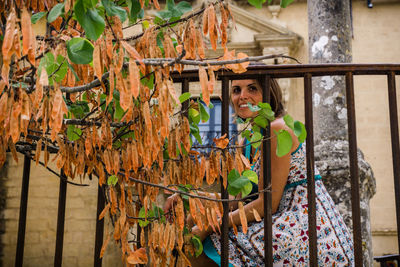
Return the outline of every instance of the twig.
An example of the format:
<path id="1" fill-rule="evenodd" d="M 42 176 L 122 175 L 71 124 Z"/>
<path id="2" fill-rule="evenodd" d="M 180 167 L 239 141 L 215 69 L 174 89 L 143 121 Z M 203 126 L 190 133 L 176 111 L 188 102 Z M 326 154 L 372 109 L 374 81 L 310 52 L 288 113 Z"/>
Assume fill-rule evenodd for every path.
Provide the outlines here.
<path id="1" fill-rule="evenodd" d="M 164 24 L 157 26 L 155 26 L 155 30 L 157 30 L 161 28 L 167 27 L 173 24 L 176 24 L 190 19 L 191 18 L 196 16 L 204 12 L 205 8 L 203 8 L 198 11 L 178 20 L 172 22 L 168 22 Z M 141 33 L 124 39 L 126 41 L 136 40 L 144 35 L 144 32 Z"/>
<path id="2" fill-rule="evenodd" d="M 267 191 L 270 190 L 270 187 L 264 189 L 259 191 L 256 193 L 251 194 L 245 197 L 238 199 L 217 199 L 203 196 L 195 195 L 179 190 L 172 189 L 165 186 L 145 181 L 134 178 L 135 177 L 128 176 L 129 180 L 138 183 L 148 186 L 150 186 L 160 188 L 174 193 L 178 193 L 184 195 L 194 198 L 198 198 L 200 199 L 218 202 L 234 202 L 243 201 L 247 199 L 251 198 Z M 125 172 L 118 171 L 119 176 L 120 175 L 125 176 Z"/>
<path id="3" fill-rule="evenodd" d="M 49 171 L 55 175 L 60 179 L 64 181 L 69 184 L 76 186 L 89 186 L 89 184 L 80 184 L 69 181 L 61 176 L 61 175 L 56 172 L 50 168 L 44 165 L 46 164 L 42 163 L 44 162 L 38 161 L 39 164 L 43 166 Z M 17 150 L 17 151 L 22 154 L 29 157 L 32 161 L 34 161 L 33 157 L 30 156 L 30 153 L 22 152 L 23 151 L 18 151 L 18 147 Z"/>

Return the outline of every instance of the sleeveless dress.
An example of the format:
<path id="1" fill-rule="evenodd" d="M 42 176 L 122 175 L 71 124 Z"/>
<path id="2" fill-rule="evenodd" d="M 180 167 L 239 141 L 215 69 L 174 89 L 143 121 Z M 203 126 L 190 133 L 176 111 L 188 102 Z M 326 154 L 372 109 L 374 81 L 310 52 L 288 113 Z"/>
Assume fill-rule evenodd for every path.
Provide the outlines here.
<path id="1" fill-rule="evenodd" d="M 273 241 L 273 258 L 274 266 L 309 266 L 307 183 L 307 179 L 305 151 L 305 142 L 292 154 L 288 179 L 277 212 L 272 215 Z M 318 260 L 318 266 L 354 266 L 353 242 L 348 230 L 334 203 L 323 184 L 320 176 L 316 170 L 315 180 L 317 232 Z M 260 222 L 252 222 L 248 224 L 248 234 L 243 234 L 241 226 L 238 226 L 238 236 L 234 234 L 232 229 L 229 230 L 229 266 L 264 266 L 264 220 Z M 203 247 L 206 255 L 220 265 L 220 238 L 219 234 L 214 233 L 204 240 Z M 258 161 L 254 169 L 257 173 L 260 165 Z"/>

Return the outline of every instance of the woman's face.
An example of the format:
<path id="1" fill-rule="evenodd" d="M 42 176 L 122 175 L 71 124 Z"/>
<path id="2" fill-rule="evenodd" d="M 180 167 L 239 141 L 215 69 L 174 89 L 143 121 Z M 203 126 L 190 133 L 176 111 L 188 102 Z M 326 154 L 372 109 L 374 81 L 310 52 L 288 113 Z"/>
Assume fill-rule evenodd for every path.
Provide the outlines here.
<path id="1" fill-rule="evenodd" d="M 254 112 L 249 109 L 248 104 L 249 103 L 252 105 L 256 105 L 260 102 L 262 102 L 262 91 L 260 86 L 256 80 L 233 80 L 231 90 L 231 99 L 236 115 L 244 119 L 257 116 L 257 112 Z"/>

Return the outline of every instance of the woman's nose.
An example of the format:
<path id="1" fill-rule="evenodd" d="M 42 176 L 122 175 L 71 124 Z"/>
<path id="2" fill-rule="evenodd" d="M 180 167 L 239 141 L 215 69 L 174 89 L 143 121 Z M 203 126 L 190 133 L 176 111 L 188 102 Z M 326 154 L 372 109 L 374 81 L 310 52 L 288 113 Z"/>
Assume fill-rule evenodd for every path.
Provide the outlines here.
<path id="1" fill-rule="evenodd" d="M 242 89 L 240 94 L 240 98 L 243 99 L 249 98 L 248 97 L 248 93 L 246 89 Z"/>

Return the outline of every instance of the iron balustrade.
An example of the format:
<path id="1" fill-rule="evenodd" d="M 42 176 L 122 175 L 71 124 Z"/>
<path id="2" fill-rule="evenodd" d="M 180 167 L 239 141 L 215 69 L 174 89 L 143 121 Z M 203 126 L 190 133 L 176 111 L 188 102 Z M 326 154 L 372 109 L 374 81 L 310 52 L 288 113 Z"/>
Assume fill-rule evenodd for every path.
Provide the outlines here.
<path id="1" fill-rule="evenodd" d="M 248 79 L 258 79 L 263 88 L 263 101 L 268 102 L 270 78 L 304 78 L 304 96 L 305 124 L 307 132 L 306 161 L 307 169 L 307 181 L 309 228 L 309 266 L 318 266 L 317 248 L 315 184 L 314 173 L 314 153 L 312 99 L 312 77 L 327 76 L 344 76 L 346 81 L 346 91 L 349 149 L 349 159 L 351 186 L 353 236 L 355 261 L 355 266 L 363 266 L 363 260 L 360 209 L 359 182 L 357 151 L 356 120 L 354 97 L 354 75 L 386 75 L 388 80 L 390 124 L 391 134 L 394 181 L 396 205 L 396 211 L 398 242 L 400 248 L 400 157 L 395 76 L 400 74 L 400 64 L 306 64 L 298 65 L 249 66 L 248 71 L 242 74 L 236 74 L 230 71 L 220 70 L 216 76 L 222 83 L 222 102 L 229 102 L 229 80 Z M 273 266 L 272 249 L 272 232 L 271 195 L 270 191 L 264 191 L 264 226 L 265 266 Z M 268 137 L 263 142 L 263 173 L 264 189 L 271 184 L 270 161 L 270 142 Z M 228 213 L 224 213 L 222 224 L 221 245 L 221 266 L 228 266 L 228 241 L 227 237 L 228 219 Z M 197 70 L 189 70 L 173 74 L 174 82 L 198 82 L 198 75 Z M 223 107 L 221 117 L 222 121 L 226 118 L 228 110 L 227 106 Z M 226 134 L 229 124 L 223 124 L 222 132 Z M 225 191 L 221 186 L 221 194 L 224 198 L 228 198 Z M 265 129 L 264 136 L 269 137 L 269 129 Z"/>
<path id="2" fill-rule="evenodd" d="M 305 124 L 307 132 L 306 160 L 308 181 L 309 225 L 310 266 L 318 266 L 317 247 L 314 166 L 314 152 L 312 102 L 312 77 L 325 76 L 345 76 L 346 82 L 346 93 L 347 105 L 350 170 L 352 207 L 353 234 L 355 258 L 355 266 L 362 266 L 363 262 L 362 251 L 361 232 L 357 151 L 356 122 L 354 100 L 354 87 L 353 83 L 354 75 L 386 75 L 388 83 L 388 96 L 392 150 L 398 241 L 399 249 L 400 247 L 400 155 L 395 76 L 400 74 L 400 64 L 305 64 L 296 65 L 251 66 L 245 74 L 237 74 L 224 70 L 218 71 L 216 78 L 222 81 L 222 110 L 221 114 L 222 134 L 229 134 L 229 81 L 240 79 L 258 79 L 263 88 L 263 101 L 268 102 L 270 79 L 275 78 L 304 78 L 304 94 Z M 24 160 L 23 185 L 21 191 L 21 200 L 16 259 L 15 266 L 22 266 L 26 223 L 26 213 L 28 198 L 29 174 L 31 157 L 25 156 Z M 66 188 L 66 178 L 61 170 L 59 203 L 58 212 L 56 245 L 54 266 L 62 266 L 63 239 L 65 218 Z M 272 253 L 272 221 L 271 192 L 267 190 L 264 194 L 264 218 L 265 266 L 273 266 Z M 228 266 L 228 213 L 228 202 L 223 202 L 224 211 L 222 220 L 221 249 L 221 266 Z M 180 73 L 173 73 L 172 77 L 175 83 L 182 82 L 182 93 L 189 92 L 190 83 L 198 81 L 198 70 L 187 70 Z M 271 148 L 269 139 L 265 138 L 263 142 L 263 173 L 264 189 L 271 184 L 270 152 Z M 104 222 L 97 221 L 96 228 L 94 266 L 101 266 L 102 262 L 99 256 L 103 238 Z M 96 219 L 103 208 L 105 200 L 103 190 L 99 187 Z M 221 198 L 228 199 L 228 193 L 221 183 Z M 182 109 L 187 111 L 188 103 L 184 103 Z M 270 134 L 269 129 L 265 129 L 265 137 Z"/>

